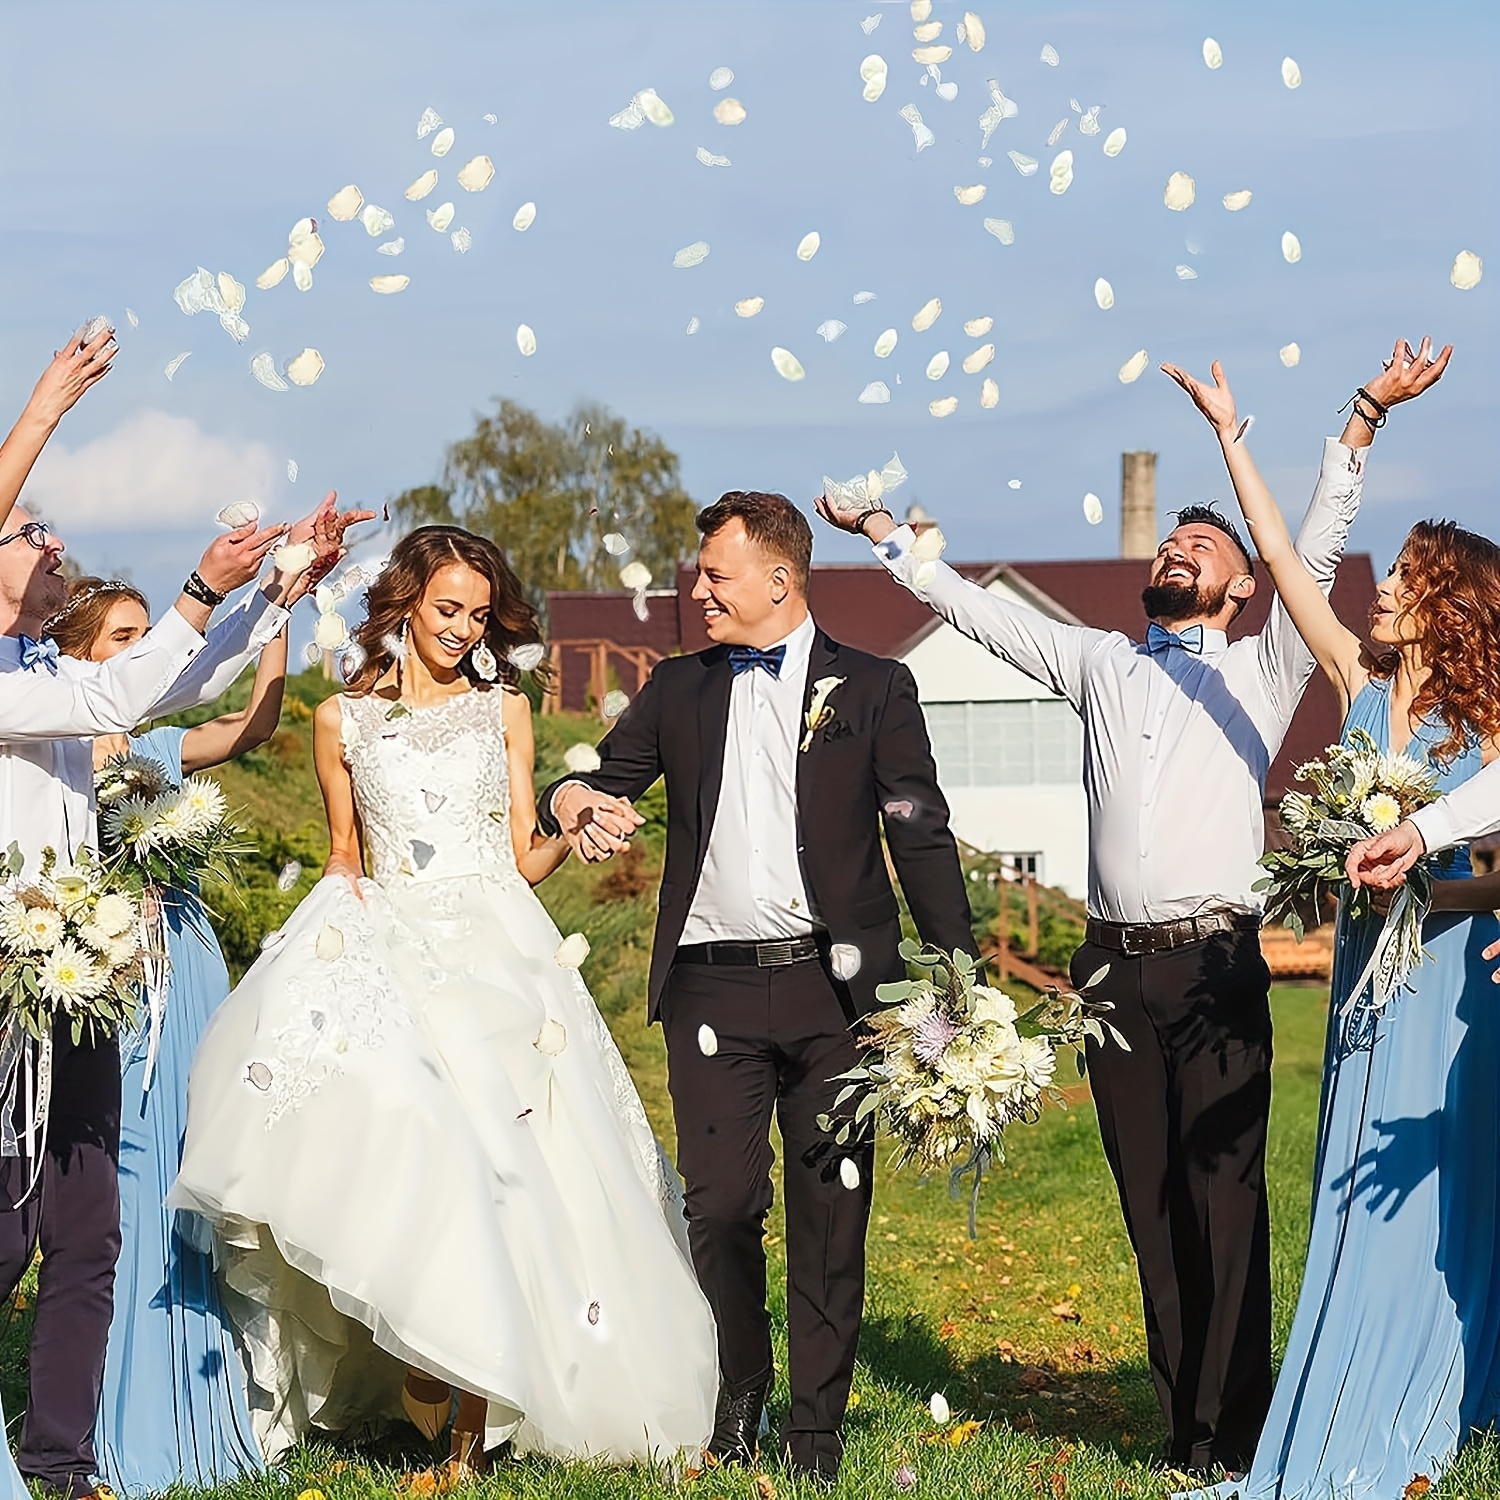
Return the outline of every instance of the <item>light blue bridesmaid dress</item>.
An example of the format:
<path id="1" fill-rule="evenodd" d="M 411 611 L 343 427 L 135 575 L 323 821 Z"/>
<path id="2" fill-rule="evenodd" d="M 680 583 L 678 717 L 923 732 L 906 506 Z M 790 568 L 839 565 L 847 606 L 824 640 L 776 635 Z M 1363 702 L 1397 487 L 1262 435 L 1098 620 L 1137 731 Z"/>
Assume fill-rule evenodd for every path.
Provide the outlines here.
<path id="1" fill-rule="evenodd" d="M 1500 934 L 1491 914 L 1442 913 L 1425 923 L 1422 940 L 1430 956 L 1379 1014 L 1363 1003 L 1341 1014 L 1371 952 L 1381 918 L 1353 922 L 1340 912 L 1315 1167 L 1310 1240 L 1300 1297 L 1269 1415 L 1247 1481 L 1222 1490 L 1256 1500 L 1399 1500 L 1415 1474 L 1436 1478 L 1473 1427 L 1488 1425 L 1500 1409 L 1500 998 L 1480 951 Z M 1344 731 L 1363 728 L 1383 751 L 1389 747 L 1389 684 L 1373 679 L 1353 700 Z M 1448 791 L 1481 769 L 1480 747 L 1473 743 L 1438 773 L 1439 786 Z M 1447 736 L 1434 721 L 1423 725 L 1406 750 L 1421 759 Z M 1471 875 L 1467 852 L 1460 849 L 1438 879 L 1463 879 Z"/>
<path id="2" fill-rule="evenodd" d="M 8 1428 L 2 1403 L 0 1404 L 0 1500 L 30 1500 L 30 1493 L 15 1463 L 8 1439 Z"/>
<path id="3" fill-rule="evenodd" d="M 167 914 L 167 943 L 171 967 L 159 1049 L 149 1090 L 142 1090 L 148 1043 L 146 1031 L 121 1039 L 123 1104 L 120 1173 L 122 1235 L 96 1439 L 99 1473 L 126 1496 L 160 1492 L 175 1484 L 206 1488 L 264 1467 L 248 1414 L 242 1361 L 217 1291 L 212 1260 L 184 1238 L 177 1214 L 162 1207 L 181 1160 L 189 1069 L 203 1028 L 231 989 L 225 963 L 203 907 L 193 893 L 172 891 Z M 161 728 L 135 738 L 132 752 L 158 760 L 180 782 L 183 728 Z"/>

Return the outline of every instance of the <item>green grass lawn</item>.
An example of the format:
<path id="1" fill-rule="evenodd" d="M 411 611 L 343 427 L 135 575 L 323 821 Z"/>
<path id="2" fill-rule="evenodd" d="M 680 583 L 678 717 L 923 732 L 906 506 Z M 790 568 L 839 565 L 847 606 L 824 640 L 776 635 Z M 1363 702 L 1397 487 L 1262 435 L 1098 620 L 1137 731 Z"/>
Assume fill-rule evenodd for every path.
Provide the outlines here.
<path id="1" fill-rule="evenodd" d="M 899 1494 L 894 1475 L 906 1465 L 921 1500 L 979 1496 L 1008 1500 L 1128 1500 L 1167 1492 L 1155 1455 L 1162 1435 L 1146 1364 L 1134 1266 L 1087 1099 L 1011 1133 L 1008 1158 L 986 1181 L 975 1242 L 967 1238 L 964 1205 L 949 1201 L 945 1186 L 879 1171 L 870 1235 L 868 1308 L 838 1496 L 868 1500 Z M 651 934 L 660 846 L 650 824 L 640 854 L 602 870 L 566 866 L 541 892 L 563 932 L 586 931 L 594 948 L 584 971 L 665 1143 L 672 1140 L 660 1031 L 644 1027 L 643 973 Z M 1272 994 L 1277 1037 L 1269 1163 L 1278 1356 L 1292 1317 L 1304 1250 L 1326 1000 L 1321 991 L 1287 987 Z M 412 1492 L 402 1473 L 432 1463 L 436 1454 L 404 1428 L 373 1449 L 319 1444 L 296 1452 L 285 1471 L 217 1491 L 221 1500 L 321 1500 Z M 253 767 L 237 767 L 226 779 L 237 802 L 252 807 L 274 868 L 279 847 L 315 847 L 317 806 L 295 756 L 284 747 L 267 757 L 263 783 Z M 519 1500 L 662 1496 L 675 1491 L 664 1475 L 528 1461 L 503 1465 L 473 1493 Z M 1500 1497 L 1500 1441 L 1475 1442 L 1431 1492 L 1432 1500 Z M 700 1499 L 816 1494 L 769 1461 L 760 1475 L 734 1470 L 702 1474 L 685 1488 Z M 14 1439 L 24 1402 L 28 1285 L 0 1338 L 0 1384 Z M 598 730 L 580 719 L 539 720 L 539 784 L 558 771 L 565 744 Z M 933 1391 L 943 1391 L 967 1440 L 954 1445 L 933 1424 L 926 1406 Z M 777 1209 L 767 1230 L 770 1253 L 780 1271 L 783 1227 Z M 783 1373 L 772 1399 L 773 1413 L 785 1411 Z M 305 743 L 304 720 L 286 731 Z M 778 1331 L 778 1362 L 784 1371 L 785 1338 Z"/>

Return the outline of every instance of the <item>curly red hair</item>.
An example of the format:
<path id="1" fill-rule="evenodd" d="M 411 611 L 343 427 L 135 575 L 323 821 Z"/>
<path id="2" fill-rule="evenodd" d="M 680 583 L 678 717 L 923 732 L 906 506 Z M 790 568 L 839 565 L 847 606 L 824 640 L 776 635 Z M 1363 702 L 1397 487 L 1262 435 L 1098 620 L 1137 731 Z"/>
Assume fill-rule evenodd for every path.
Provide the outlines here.
<path id="1" fill-rule="evenodd" d="M 1399 556 L 1406 601 L 1404 610 L 1416 628 L 1422 663 L 1430 670 L 1412 705 L 1413 716 L 1437 715 L 1449 734 L 1432 752 L 1436 760 L 1449 763 L 1474 739 L 1500 738 L 1500 546 L 1447 520 L 1419 521 L 1409 532 Z M 1390 678 L 1399 663 L 1399 652 L 1392 650 L 1377 657 L 1372 670 L 1376 677 Z"/>

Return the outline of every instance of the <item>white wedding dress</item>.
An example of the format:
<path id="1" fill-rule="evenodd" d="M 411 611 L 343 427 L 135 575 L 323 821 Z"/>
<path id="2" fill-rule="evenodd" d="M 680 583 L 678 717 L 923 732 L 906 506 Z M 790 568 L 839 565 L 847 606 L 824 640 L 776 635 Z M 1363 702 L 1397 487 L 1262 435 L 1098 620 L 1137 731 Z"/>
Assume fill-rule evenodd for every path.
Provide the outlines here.
<path id="1" fill-rule="evenodd" d="M 251 1401 L 262 1445 L 273 1458 L 311 1429 L 339 1433 L 400 1412 L 405 1364 L 488 1398 L 487 1442 L 569 1459 L 666 1461 L 708 1440 L 717 1388 L 716 1330 L 688 1260 L 680 1194 L 617 1049 L 579 974 L 553 962 L 561 935 L 514 865 L 500 690 L 474 690 L 431 708 L 396 710 L 377 697 L 342 699 L 343 743 L 374 874 L 358 900 L 344 878 L 326 878 L 312 891 L 213 1018 L 193 1063 L 183 1166 L 169 1202 L 208 1221 L 227 1296 L 251 1363 Z"/>

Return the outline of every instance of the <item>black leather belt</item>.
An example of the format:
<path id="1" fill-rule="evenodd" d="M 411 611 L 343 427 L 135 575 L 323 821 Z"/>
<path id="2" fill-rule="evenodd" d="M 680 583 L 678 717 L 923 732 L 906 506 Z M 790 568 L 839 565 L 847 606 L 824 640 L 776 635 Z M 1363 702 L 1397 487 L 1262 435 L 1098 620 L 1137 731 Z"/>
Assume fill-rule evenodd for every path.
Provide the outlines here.
<path id="1" fill-rule="evenodd" d="M 1126 957 L 1160 953 L 1180 948 L 1222 932 L 1257 932 L 1261 924 L 1258 914 L 1225 908 L 1206 912 L 1169 922 L 1141 924 L 1119 924 L 1092 917 L 1087 918 L 1085 937 L 1089 943 L 1119 952 Z"/>
<path id="2" fill-rule="evenodd" d="M 818 959 L 825 945 L 813 936 L 793 939 L 752 942 L 721 941 L 678 946 L 674 960 L 679 963 L 730 966 L 781 967 Z"/>

